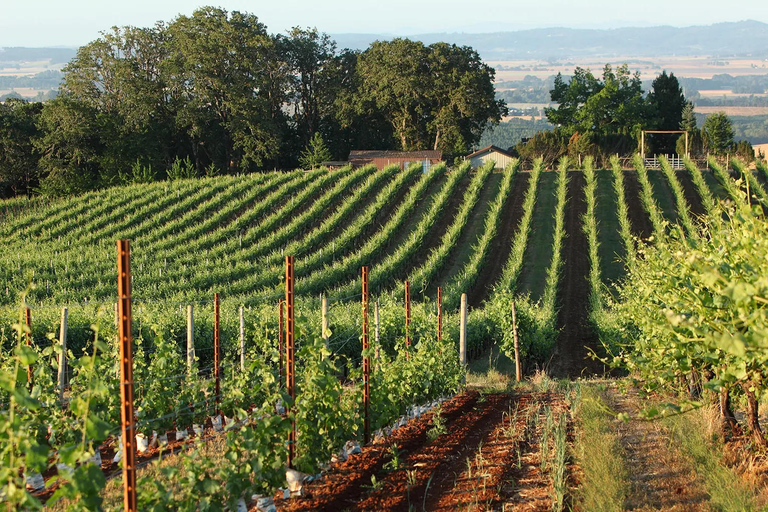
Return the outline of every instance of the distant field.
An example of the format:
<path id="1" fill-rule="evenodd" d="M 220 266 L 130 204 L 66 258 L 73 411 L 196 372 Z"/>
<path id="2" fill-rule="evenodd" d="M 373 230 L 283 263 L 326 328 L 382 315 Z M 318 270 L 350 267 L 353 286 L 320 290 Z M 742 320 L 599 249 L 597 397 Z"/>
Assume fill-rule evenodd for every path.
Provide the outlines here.
<path id="1" fill-rule="evenodd" d="M 604 56 L 581 59 L 571 59 L 553 64 L 543 60 L 490 61 L 487 63 L 496 69 L 496 79 L 500 81 L 509 80 L 520 80 L 529 75 L 544 78 L 560 72 L 564 74 L 572 74 L 575 67 L 589 68 L 594 72 L 600 71 L 608 61 L 615 67 L 624 63 L 628 63 L 632 71 L 639 71 L 643 80 L 653 79 L 664 70 L 674 73 L 678 76 L 697 78 L 711 78 L 715 75 L 727 73 L 733 75 L 763 75 L 768 73 L 768 62 L 760 59 L 746 59 L 718 60 L 710 56 L 692 57 L 677 57 L 673 56 L 652 58 Z"/>
<path id="2" fill-rule="evenodd" d="M 768 107 L 696 107 L 696 114 L 711 114 L 714 112 L 724 112 L 730 116 L 763 116 L 768 115 Z"/>

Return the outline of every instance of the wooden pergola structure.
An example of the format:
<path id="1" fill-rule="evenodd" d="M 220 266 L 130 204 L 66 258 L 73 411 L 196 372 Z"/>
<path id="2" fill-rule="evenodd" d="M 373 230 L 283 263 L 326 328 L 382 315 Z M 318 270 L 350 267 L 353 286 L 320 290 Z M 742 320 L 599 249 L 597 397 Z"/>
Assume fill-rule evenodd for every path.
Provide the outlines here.
<path id="1" fill-rule="evenodd" d="M 688 131 L 684 130 L 641 130 L 641 154 L 644 159 L 645 157 L 645 134 L 647 133 L 651 134 L 655 133 L 660 134 L 685 134 L 685 156 L 689 156 L 689 138 Z"/>

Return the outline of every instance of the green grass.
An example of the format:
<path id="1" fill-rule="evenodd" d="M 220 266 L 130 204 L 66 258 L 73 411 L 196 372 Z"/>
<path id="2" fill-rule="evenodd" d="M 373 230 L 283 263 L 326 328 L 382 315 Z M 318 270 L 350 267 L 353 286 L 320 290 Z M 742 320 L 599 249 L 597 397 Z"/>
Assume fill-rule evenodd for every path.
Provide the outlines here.
<path id="1" fill-rule="evenodd" d="M 536 200 L 528 246 L 526 250 L 525 259 L 519 280 L 518 289 L 522 293 L 529 292 L 534 302 L 542 297 L 545 289 L 547 271 L 551 262 L 555 222 L 554 215 L 557 198 L 557 172 L 542 172 Z"/>
<path id="2" fill-rule="evenodd" d="M 607 407 L 598 386 L 594 384 L 581 384 L 581 396 L 577 408 L 577 430 L 574 449 L 574 455 L 583 472 L 581 485 L 577 493 L 578 510 L 593 512 L 617 512 L 624 509 L 624 502 L 629 491 L 628 470 L 626 466 L 624 453 L 613 427 L 614 416 Z"/>
<path id="3" fill-rule="evenodd" d="M 709 503 L 714 510 L 723 511 L 740 511 L 747 512 L 761 509 L 757 506 L 753 491 L 749 485 L 734 471 L 723 464 L 722 446 L 716 440 L 707 436 L 709 422 L 707 409 L 699 409 L 686 414 L 673 417 L 665 420 L 664 425 L 669 430 L 670 436 L 681 452 L 692 464 L 696 472 L 702 479 L 710 498 Z"/>
<path id="4" fill-rule="evenodd" d="M 652 186 L 656 202 L 663 218 L 673 224 L 678 222 L 678 217 L 675 199 L 668 182 L 663 174 L 661 170 L 648 170 L 648 179 Z"/>
<path id="5" fill-rule="evenodd" d="M 616 282 L 625 275 L 625 266 L 623 260 L 626 253 L 621 235 L 617 209 L 617 199 L 612 182 L 613 178 L 611 170 L 596 170 L 597 180 L 595 213 L 598 229 L 600 264 L 602 271 L 603 284 L 609 285 Z"/>

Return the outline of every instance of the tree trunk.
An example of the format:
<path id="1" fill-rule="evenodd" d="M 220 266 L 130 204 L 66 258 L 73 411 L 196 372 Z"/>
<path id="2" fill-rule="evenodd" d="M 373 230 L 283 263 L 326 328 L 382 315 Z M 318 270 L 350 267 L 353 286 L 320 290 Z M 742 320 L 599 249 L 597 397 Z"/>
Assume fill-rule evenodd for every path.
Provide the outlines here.
<path id="1" fill-rule="evenodd" d="M 702 395 L 702 378 L 700 374 L 697 370 L 692 370 L 689 376 L 689 395 L 692 400 L 699 400 Z"/>
<path id="2" fill-rule="evenodd" d="M 436 136 L 435 137 L 435 141 L 433 149 L 436 151 L 438 150 L 438 144 L 439 146 L 441 132 L 439 128 L 437 128 Z"/>
<path id="3" fill-rule="evenodd" d="M 721 431 L 724 436 L 732 435 L 737 424 L 737 422 L 731 407 L 729 389 L 723 385 L 720 390 L 720 402 L 721 424 Z"/>
<path id="4" fill-rule="evenodd" d="M 754 390 L 758 387 L 752 382 L 747 382 L 742 384 L 742 388 L 745 393 L 747 401 L 747 423 L 750 434 L 754 444 L 762 450 L 768 449 L 768 442 L 764 436 L 759 423 L 758 410 L 758 401 Z"/>

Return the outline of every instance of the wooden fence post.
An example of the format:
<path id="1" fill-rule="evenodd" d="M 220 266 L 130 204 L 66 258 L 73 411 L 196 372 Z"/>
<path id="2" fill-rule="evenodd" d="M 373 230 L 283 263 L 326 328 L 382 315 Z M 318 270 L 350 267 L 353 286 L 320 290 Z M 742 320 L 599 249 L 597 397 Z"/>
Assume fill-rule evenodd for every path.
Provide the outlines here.
<path id="1" fill-rule="evenodd" d="M 379 324 L 379 302 L 377 299 L 374 304 L 374 331 L 375 351 L 374 358 L 376 362 L 376 368 L 379 368 L 380 345 Z"/>
<path id="2" fill-rule="evenodd" d="M 194 321 L 193 306 L 188 304 L 187 309 L 187 363 L 188 373 L 190 372 L 194 364 L 195 355 L 194 340 Z"/>
<path id="3" fill-rule="evenodd" d="M 467 365 L 467 298 L 466 293 L 462 293 L 461 298 L 460 321 L 460 361 L 462 365 Z"/>
<path id="4" fill-rule="evenodd" d="M 27 330 L 25 337 L 26 337 L 26 346 L 32 346 L 31 321 L 31 310 L 28 306 L 25 309 L 25 323 Z M 31 393 L 33 383 L 33 369 L 32 365 L 27 365 L 27 378 L 28 386 Z"/>
<path id="5" fill-rule="evenodd" d="M 66 357 L 67 343 L 68 317 L 68 308 L 63 306 L 61 313 L 61 320 L 60 325 L 59 340 L 61 351 L 59 355 L 58 370 L 58 381 L 60 402 L 63 402 L 64 389 L 67 383 L 67 355 Z"/>
<path id="6" fill-rule="evenodd" d="M 240 305 L 239 312 L 240 340 L 240 361 L 241 371 L 244 372 L 245 370 L 245 334 L 244 311 L 244 307 Z"/>
<path id="7" fill-rule="evenodd" d="M 329 339 L 327 334 L 328 328 L 328 304 L 327 297 L 323 293 L 321 301 L 321 335 L 324 340 L 327 348 Z"/>
<path id="8" fill-rule="evenodd" d="M 438 287 L 437 290 L 437 338 L 438 342 L 442 340 L 442 287 Z"/>
<path id="9" fill-rule="evenodd" d="M 286 334 L 285 339 L 286 343 L 286 387 L 291 400 L 291 407 L 286 409 L 288 412 L 295 407 L 295 356 L 294 333 L 294 256 L 286 256 L 285 302 L 286 310 Z M 295 455 L 295 447 L 297 438 L 296 433 L 296 424 L 294 415 L 288 441 L 289 454 L 288 455 L 288 467 L 293 469 L 293 462 Z"/>
<path id="10" fill-rule="evenodd" d="M 282 378 L 284 371 L 284 359 L 285 355 L 284 346 L 284 336 L 285 332 L 284 323 L 284 302 L 281 298 L 278 305 L 278 340 L 279 362 L 279 374 Z"/>
<path id="11" fill-rule="evenodd" d="M 514 300 L 511 305 L 512 309 L 513 327 L 514 351 L 515 355 L 516 377 L 516 381 L 520 383 L 521 377 L 521 371 L 519 351 L 519 344 L 518 335 L 516 314 L 516 310 Z"/>
<path id="12" fill-rule="evenodd" d="M 120 364 L 121 372 L 120 377 L 121 399 L 121 428 L 123 444 L 122 462 L 123 466 L 124 508 L 126 512 L 137 512 L 136 465 L 136 451 L 134 405 L 133 361 L 132 348 L 131 274 L 130 263 L 130 240 L 117 240 L 118 290 L 118 335 L 120 343 Z"/>

